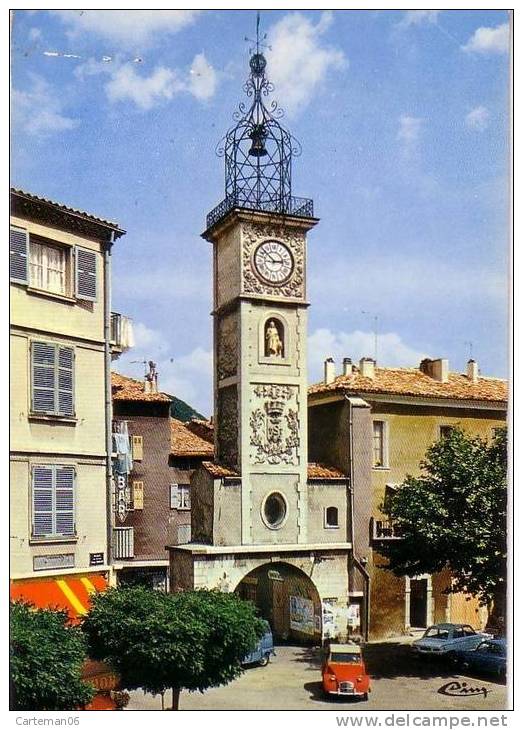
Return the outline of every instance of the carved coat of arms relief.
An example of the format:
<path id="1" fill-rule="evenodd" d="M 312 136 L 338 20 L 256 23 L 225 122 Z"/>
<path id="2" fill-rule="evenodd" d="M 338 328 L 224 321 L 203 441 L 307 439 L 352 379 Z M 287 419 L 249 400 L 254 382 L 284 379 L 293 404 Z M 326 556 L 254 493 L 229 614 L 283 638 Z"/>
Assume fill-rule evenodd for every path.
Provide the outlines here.
<path id="1" fill-rule="evenodd" d="M 251 464 L 277 464 L 298 465 L 299 461 L 298 453 L 300 443 L 299 439 L 298 396 L 298 386 L 265 384 L 258 384 L 253 387 L 253 396 L 254 406 L 250 418 L 250 434 Z"/>

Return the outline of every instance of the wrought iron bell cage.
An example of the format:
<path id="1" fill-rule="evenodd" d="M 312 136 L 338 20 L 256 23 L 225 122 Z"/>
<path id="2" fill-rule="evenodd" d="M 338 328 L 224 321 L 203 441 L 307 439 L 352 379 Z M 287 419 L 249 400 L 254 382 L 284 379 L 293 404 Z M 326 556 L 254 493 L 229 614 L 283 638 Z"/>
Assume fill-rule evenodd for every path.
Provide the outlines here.
<path id="1" fill-rule="evenodd" d="M 301 145 L 279 121 L 283 115 L 283 111 L 274 100 L 267 105 L 265 101 L 274 88 L 265 75 L 266 59 L 258 50 L 250 57 L 250 74 L 244 86 L 245 93 L 252 99 L 251 103 L 241 102 L 233 117 L 238 121 L 226 134 L 217 147 L 217 154 L 225 158 L 225 198 L 207 217 L 207 227 L 211 226 L 235 207 L 305 217 L 313 217 L 313 200 L 293 197 L 291 186 L 292 158 L 301 154 Z"/>

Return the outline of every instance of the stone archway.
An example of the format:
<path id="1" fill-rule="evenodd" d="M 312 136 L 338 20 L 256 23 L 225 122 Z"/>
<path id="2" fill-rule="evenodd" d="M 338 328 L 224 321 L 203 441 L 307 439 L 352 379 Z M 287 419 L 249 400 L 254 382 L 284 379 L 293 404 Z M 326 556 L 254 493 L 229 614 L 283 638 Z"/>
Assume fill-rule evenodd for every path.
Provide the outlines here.
<path id="1" fill-rule="evenodd" d="M 243 599 L 252 601 L 258 608 L 262 617 L 268 620 L 276 640 L 291 641 L 307 644 L 321 644 L 322 632 L 322 603 L 317 589 L 311 578 L 303 571 L 289 563 L 280 561 L 266 563 L 248 572 L 236 586 L 235 591 Z"/>

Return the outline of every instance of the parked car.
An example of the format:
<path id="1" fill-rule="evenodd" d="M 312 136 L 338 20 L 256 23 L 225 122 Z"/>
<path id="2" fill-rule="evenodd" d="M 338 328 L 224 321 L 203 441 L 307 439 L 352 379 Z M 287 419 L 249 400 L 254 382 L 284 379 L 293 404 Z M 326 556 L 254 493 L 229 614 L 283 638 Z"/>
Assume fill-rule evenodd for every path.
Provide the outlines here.
<path id="1" fill-rule="evenodd" d="M 266 631 L 259 641 L 256 647 L 252 652 L 245 656 L 241 662 L 242 665 L 257 664 L 260 666 L 265 666 L 269 663 L 271 655 L 275 655 L 273 636 L 271 629 L 268 623 L 266 621 Z"/>
<path id="2" fill-rule="evenodd" d="M 322 668 L 322 680 L 324 692 L 329 695 L 348 696 L 356 696 L 367 700 L 370 689 L 370 678 L 366 671 L 360 645 L 349 643 L 351 644 L 331 644 L 326 658 Z"/>
<path id="3" fill-rule="evenodd" d="M 485 639 L 474 649 L 458 651 L 455 658 L 458 666 L 482 673 L 490 673 L 503 677 L 506 673 L 507 647 L 506 639 Z"/>
<path id="4" fill-rule="evenodd" d="M 441 623 L 429 627 L 424 633 L 423 637 L 413 642 L 412 647 L 417 655 L 448 656 L 462 650 L 474 650 L 484 639 L 493 638 L 488 634 L 475 631 L 470 625 L 462 624 Z"/>

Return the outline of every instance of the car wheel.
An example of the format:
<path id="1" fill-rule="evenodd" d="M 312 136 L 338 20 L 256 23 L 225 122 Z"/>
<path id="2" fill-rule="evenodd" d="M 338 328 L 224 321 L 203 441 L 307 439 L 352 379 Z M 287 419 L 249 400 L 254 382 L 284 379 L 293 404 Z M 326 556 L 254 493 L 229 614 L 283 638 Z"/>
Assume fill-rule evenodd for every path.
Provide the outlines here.
<path id="1" fill-rule="evenodd" d="M 365 694 L 364 692 L 363 698 L 362 696 L 363 701 L 368 701 L 368 692 L 367 692 Z"/>
<path id="2" fill-rule="evenodd" d="M 449 662 L 449 663 L 455 666 L 457 666 L 459 662 L 457 653 L 453 651 L 449 652 L 448 651 L 447 658 Z"/>
<path id="3" fill-rule="evenodd" d="M 270 658 L 268 654 L 266 654 L 261 658 L 259 662 L 259 666 L 263 667 L 268 665 Z"/>

